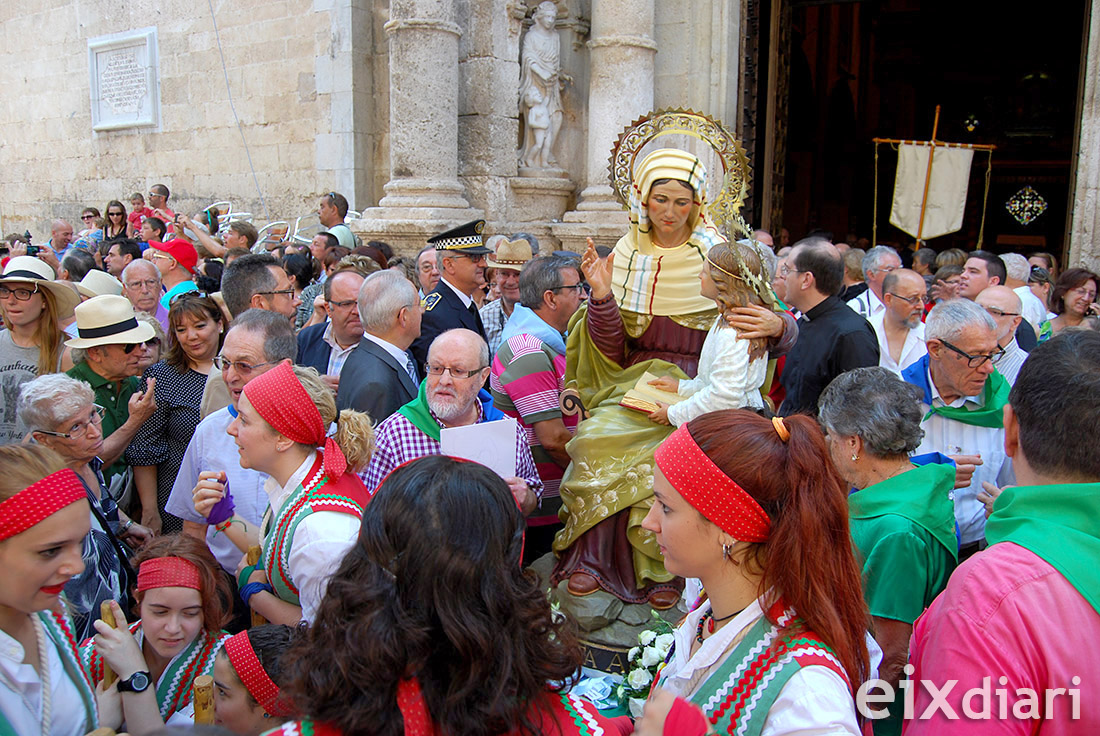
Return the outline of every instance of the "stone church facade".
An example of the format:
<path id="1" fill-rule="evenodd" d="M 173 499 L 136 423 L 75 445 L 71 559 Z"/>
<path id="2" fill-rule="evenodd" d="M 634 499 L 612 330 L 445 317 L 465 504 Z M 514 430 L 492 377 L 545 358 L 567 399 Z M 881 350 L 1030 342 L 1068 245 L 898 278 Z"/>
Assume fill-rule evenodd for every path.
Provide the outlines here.
<path id="1" fill-rule="evenodd" d="M 0 147 L 0 230 L 45 234 L 55 216 L 75 220 L 83 206 L 99 206 L 161 182 L 170 186 L 174 210 L 192 213 L 217 200 L 229 200 L 260 223 L 308 214 L 326 191 L 341 191 L 361 217 L 350 224 L 365 238 L 385 239 L 404 251 L 418 248 L 427 235 L 479 216 L 488 220 L 487 233 L 531 232 L 553 247 L 579 248 L 587 235 L 611 242 L 624 230 L 627 216 L 607 185 L 607 156 L 618 133 L 639 115 L 656 108 L 681 107 L 711 114 L 748 139 L 776 134 L 755 122 L 782 105 L 782 84 L 760 96 L 752 77 L 764 62 L 756 37 L 775 31 L 786 0 L 771 3 L 771 18 L 760 18 L 756 0 L 557 0 L 553 5 L 560 64 L 553 167 L 523 166 L 536 95 L 520 99 L 524 41 L 534 25 L 540 0 L 213 0 L 211 6 L 174 0 L 45 0 L 35 4 L 6 3 L 0 13 L 3 48 Z M 1093 245 L 1100 190 L 1100 101 L 1094 77 L 1100 61 L 1100 11 L 1092 11 L 1079 109 L 1078 164 L 1069 229 L 1071 262 L 1100 266 L 1100 248 Z M 154 39 L 155 72 L 146 85 L 118 70 L 119 38 L 143 29 Z M 781 143 L 756 147 L 753 177 L 782 178 Z M 765 186 L 757 225 L 779 227 Z M 110 122 L 136 108 L 154 115 L 135 127 Z M 136 90 L 129 98 L 116 93 L 122 83 Z"/>

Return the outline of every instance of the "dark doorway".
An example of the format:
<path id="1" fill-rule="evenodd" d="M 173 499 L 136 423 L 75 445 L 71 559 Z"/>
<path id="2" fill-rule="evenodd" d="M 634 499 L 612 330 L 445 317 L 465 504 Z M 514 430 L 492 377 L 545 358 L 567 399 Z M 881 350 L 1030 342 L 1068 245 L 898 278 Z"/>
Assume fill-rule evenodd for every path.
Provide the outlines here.
<path id="1" fill-rule="evenodd" d="M 942 105 L 938 140 L 995 145 L 986 214 L 984 247 L 1000 252 L 1046 250 L 1060 255 L 1065 239 L 1082 48 L 1088 1 L 1072 0 L 1025 7 L 991 1 L 905 0 L 770 0 L 785 5 L 781 15 L 790 39 L 779 72 L 787 75 L 787 104 L 774 107 L 782 117 L 768 122 L 785 138 L 780 144 L 782 181 L 758 175 L 755 202 L 761 202 L 760 187 L 768 187 L 781 204 L 781 223 L 795 240 L 816 227 L 832 232 L 836 240 L 871 239 L 874 192 L 874 137 L 926 140 L 931 136 L 935 106 Z M 977 241 L 985 188 L 986 154 L 975 153 L 963 230 L 928 242 L 934 249 L 973 248 Z M 908 244 L 913 238 L 888 224 L 897 156 L 889 146 L 881 146 L 878 175 L 878 241 Z M 1009 211 L 1008 203 L 1028 186 L 1046 203 L 1040 214 L 1027 221 Z M 752 212 L 757 223 L 767 219 L 762 212 Z"/>

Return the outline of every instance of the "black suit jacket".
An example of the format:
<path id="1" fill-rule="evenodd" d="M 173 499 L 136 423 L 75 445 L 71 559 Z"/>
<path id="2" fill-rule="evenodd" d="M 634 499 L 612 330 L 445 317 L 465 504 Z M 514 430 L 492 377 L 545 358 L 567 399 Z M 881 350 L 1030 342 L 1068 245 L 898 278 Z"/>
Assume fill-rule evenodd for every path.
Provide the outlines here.
<path id="1" fill-rule="evenodd" d="M 365 336 L 350 354 L 343 365 L 337 396 L 338 410 L 349 408 L 368 413 L 376 426 L 403 405 L 416 397 L 419 387 L 391 354 Z"/>
<path id="2" fill-rule="evenodd" d="M 423 302 L 425 310 L 422 319 L 420 335 L 410 348 L 415 360 L 418 372 L 422 372 L 427 359 L 427 353 L 432 341 L 441 333 L 454 328 L 466 328 L 478 333 L 485 339 L 484 328 L 476 309 L 472 312 L 466 308 L 457 294 L 441 279 L 435 288 L 425 296 Z"/>
<path id="3" fill-rule="evenodd" d="M 297 336 L 297 342 L 298 346 L 296 364 L 306 367 L 313 367 L 322 375 L 326 375 L 331 351 L 331 347 L 323 338 L 328 323 L 324 322 L 302 329 Z"/>

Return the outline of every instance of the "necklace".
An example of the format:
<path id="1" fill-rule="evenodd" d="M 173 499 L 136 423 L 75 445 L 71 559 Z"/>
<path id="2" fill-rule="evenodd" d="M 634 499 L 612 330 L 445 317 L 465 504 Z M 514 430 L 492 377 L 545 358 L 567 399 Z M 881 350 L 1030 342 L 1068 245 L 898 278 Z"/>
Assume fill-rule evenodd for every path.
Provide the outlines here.
<path id="1" fill-rule="evenodd" d="M 704 641 L 703 632 L 704 624 L 707 628 L 708 635 L 713 634 L 717 623 L 723 622 L 736 616 L 744 610 L 735 612 L 719 618 L 714 617 L 712 609 L 708 609 L 701 617 L 697 626 L 696 639 L 700 644 Z"/>

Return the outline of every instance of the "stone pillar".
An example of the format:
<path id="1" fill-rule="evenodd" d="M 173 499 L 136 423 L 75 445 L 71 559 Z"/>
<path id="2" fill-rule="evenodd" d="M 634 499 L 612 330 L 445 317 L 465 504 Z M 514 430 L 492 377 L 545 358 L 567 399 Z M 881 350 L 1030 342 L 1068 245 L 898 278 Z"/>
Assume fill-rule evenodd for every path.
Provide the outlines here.
<path id="1" fill-rule="evenodd" d="M 1081 70 L 1082 84 L 1076 135 L 1075 170 L 1073 176 L 1073 198 L 1068 233 L 1069 245 L 1064 267 L 1080 266 L 1094 270 L 1100 267 L 1100 245 L 1097 240 L 1100 230 L 1100 85 L 1095 75 L 1089 72 L 1100 67 L 1100 4 L 1093 3 L 1091 8 L 1084 60 Z"/>
<path id="2" fill-rule="evenodd" d="M 652 109 L 654 100 L 654 72 L 657 47 L 654 38 L 654 0 L 593 0 L 591 37 L 587 44 L 590 51 L 590 78 L 585 181 L 585 188 L 580 194 L 577 211 L 620 211 L 622 207 L 613 194 L 608 181 L 608 160 L 612 144 L 627 125 Z"/>
<path id="3" fill-rule="evenodd" d="M 655 9 L 654 0 L 593 0 L 591 34 L 588 44 L 590 77 L 584 183 L 575 211 L 566 213 L 563 223 L 552 225 L 551 229 L 567 249 L 582 250 L 586 237 L 592 237 L 599 243 L 611 245 L 624 234 L 628 220 L 623 206 L 615 197 L 609 184 L 608 163 L 611 147 L 626 126 L 653 108 L 655 58 L 657 47 L 653 37 Z"/>
<path id="4" fill-rule="evenodd" d="M 448 217 L 447 209 L 469 210 L 469 206 L 458 178 L 458 46 L 462 30 L 455 21 L 455 0 L 393 0 L 390 7 L 391 19 L 384 27 L 389 39 L 390 107 L 390 180 L 384 187 L 385 195 L 370 215 L 386 217 L 425 217 L 433 219 Z M 410 208 L 416 212 L 400 212 Z"/>

